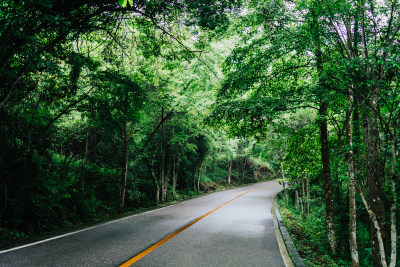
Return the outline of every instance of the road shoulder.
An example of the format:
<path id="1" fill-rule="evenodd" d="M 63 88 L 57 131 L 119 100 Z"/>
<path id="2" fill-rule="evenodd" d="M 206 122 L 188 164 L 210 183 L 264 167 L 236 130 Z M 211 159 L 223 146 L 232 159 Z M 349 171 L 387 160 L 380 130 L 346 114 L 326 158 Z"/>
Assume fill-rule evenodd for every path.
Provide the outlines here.
<path id="1" fill-rule="evenodd" d="M 278 208 L 276 201 L 276 195 L 274 195 L 271 200 L 272 204 L 272 210 L 274 227 L 279 247 L 284 262 L 287 267 L 304 267 L 306 266 L 304 262 L 298 253 L 288 232 L 285 226 Z"/>

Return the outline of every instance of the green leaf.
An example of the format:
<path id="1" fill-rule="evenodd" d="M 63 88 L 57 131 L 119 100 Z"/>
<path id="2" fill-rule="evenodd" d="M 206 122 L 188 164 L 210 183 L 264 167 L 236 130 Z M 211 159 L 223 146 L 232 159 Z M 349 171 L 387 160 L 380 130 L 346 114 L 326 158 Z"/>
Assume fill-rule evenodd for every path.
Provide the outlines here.
<path id="1" fill-rule="evenodd" d="M 121 7 L 126 7 L 127 5 L 127 1 L 129 0 L 119 0 L 118 3 Z M 129 1 L 131 2 L 132 0 Z"/>
<path id="2" fill-rule="evenodd" d="M 129 3 L 132 8 L 133 6 L 133 0 L 128 0 Z"/>

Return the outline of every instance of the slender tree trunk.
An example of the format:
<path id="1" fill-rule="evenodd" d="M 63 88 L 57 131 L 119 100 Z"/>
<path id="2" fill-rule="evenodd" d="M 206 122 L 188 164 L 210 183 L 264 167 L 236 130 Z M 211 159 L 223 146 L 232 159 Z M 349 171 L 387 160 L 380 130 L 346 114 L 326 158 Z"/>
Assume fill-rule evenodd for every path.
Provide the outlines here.
<path id="1" fill-rule="evenodd" d="M 309 178 L 309 174 L 307 173 L 306 183 L 307 199 L 307 213 L 309 217 L 310 214 L 310 193 Z M 287 193 L 286 194 L 287 196 Z"/>
<path id="2" fill-rule="evenodd" d="M 327 119 L 327 103 L 324 101 L 322 101 L 319 112 L 320 112 L 320 131 L 321 151 L 321 155 L 323 171 L 324 187 L 325 193 L 326 215 L 326 219 L 327 235 L 330 248 L 331 252 L 335 253 L 337 245 L 336 236 L 334 217 L 334 212 L 333 193 L 331 175 L 330 167 L 329 150 L 328 138 Z"/>
<path id="3" fill-rule="evenodd" d="M 396 127 L 392 127 L 394 128 L 393 133 L 391 139 L 391 184 L 392 202 L 390 210 L 390 220 L 391 250 L 390 263 L 390 267 L 396 267 L 397 249 L 397 238 L 396 215 L 396 205 L 397 201 L 396 186 L 396 169 L 397 147 L 396 143 L 397 131 Z"/>
<path id="4" fill-rule="evenodd" d="M 201 192 L 200 191 L 200 181 L 201 177 L 202 169 L 204 163 L 204 159 L 203 162 L 202 160 L 199 168 L 197 182 L 197 193 Z"/>
<path id="5" fill-rule="evenodd" d="M 163 169 L 162 182 L 162 191 L 161 193 L 162 197 L 162 201 L 164 204 L 167 200 L 168 187 L 169 181 L 170 167 L 168 163 L 164 163 Z"/>
<path id="6" fill-rule="evenodd" d="M 244 181 L 245 175 L 246 161 L 246 159 L 244 159 L 243 167 L 242 180 L 243 181 Z"/>
<path id="7" fill-rule="evenodd" d="M 371 210 L 376 216 L 377 221 L 380 226 L 384 226 L 385 216 L 385 210 L 382 187 L 381 174 L 383 168 L 379 156 L 379 142 L 380 140 L 378 124 L 378 117 L 376 112 L 379 110 L 378 101 L 379 96 L 376 90 L 372 96 L 369 104 L 370 108 L 368 108 L 368 104 L 364 105 L 367 109 L 364 113 L 366 123 L 363 123 L 364 141 L 366 145 L 366 163 L 368 175 L 368 182 L 370 205 Z M 374 267 L 382 266 L 381 263 L 380 251 L 377 231 L 373 222 L 371 222 L 371 232 L 373 263 Z M 384 236 L 385 230 L 382 228 L 382 232 Z"/>
<path id="8" fill-rule="evenodd" d="M 283 184 L 283 188 L 285 196 L 286 202 L 286 206 L 288 206 L 288 190 L 287 183 L 286 183 L 284 171 L 283 167 L 283 163 L 282 161 L 281 167 L 281 171 L 283 183 L 281 184 Z"/>
<path id="9" fill-rule="evenodd" d="M 178 171 L 178 167 L 179 159 L 176 159 L 174 156 L 173 176 L 173 192 L 175 196 L 177 183 Z"/>
<path id="10" fill-rule="evenodd" d="M 196 176 L 197 168 L 195 165 L 193 171 L 192 175 L 193 177 L 192 176 L 193 182 L 193 191 L 196 192 L 196 187 L 197 189 L 196 184 Z"/>
<path id="11" fill-rule="evenodd" d="M 301 218 L 305 219 L 304 218 L 304 196 L 303 185 L 302 187 L 303 183 L 303 179 L 302 177 L 300 184 L 301 182 L 299 190 L 300 194 L 299 192 L 299 198 L 301 213 Z"/>
<path id="12" fill-rule="evenodd" d="M 6 209 L 8 205 L 8 193 L 7 186 L 4 180 L 4 177 L 2 177 L 2 183 L 4 187 L 4 198 L 5 202 L 4 205 L 4 209 Z"/>
<path id="13" fill-rule="evenodd" d="M 301 197 L 302 201 L 302 216 L 304 219 L 306 211 L 305 204 L 306 206 L 306 202 L 305 198 L 306 200 L 305 184 L 305 179 L 303 176 L 302 181 L 302 199 Z"/>
<path id="14" fill-rule="evenodd" d="M 90 127 L 88 127 L 86 133 L 85 147 L 84 158 L 86 160 L 88 159 L 89 153 L 89 147 L 90 131 Z"/>
<path id="15" fill-rule="evenodd" d="M 164 202 L 165 196 L 164 198 L 165 188 L 165 174 L 164 163 L 165 165 L 164 159 L 164 155 L 162 155 L 160 175 L 161 177 L 160 176 L 161 188 L 161 202 Z"/>
<path id="16" fill-rule="evenodd" d="M 212 162 L 211 173 L 214 173 L 215 171 L 215 156 L 213 153 L 212 158 Z"/>
<path id="17" fill-rule="evenodd" d="M 352 89 L 349 87 L 349 93 L 347 107 L 346 130 L 346 143 L 348 150 L 346 157 L 348 170 L 349 198 L 349 240 L 352 262 L 353 267 L 359 267 L 359 260 L 357 244 L 356 235 L 356 215 L 355 186 L 355 171 L 353 149 L 353 132 L 352 128 L 353 124 L 353 102 L 354 102 Z"/>
<path id="18" fill-rule="evenodd" d="M 240 181 L 240 175 L 239 166 L 240 160 L 238 156 L 237 161 L 236 167 L 237 175 L 236 177 L 237 181 Z"/>
<path id="19" fill-rule="evenodd" d="M 84 157 L 84 161 L 82 161 L 82 165 L 83 165 L 87 162 L 89 153 L 89 141 L 90 133 L 90 129 L 88 126 L 86 133 L 85 148 Z M 81 189 L 81 193 L 84 194 L 85 184 L 85 177 L 83 174 L 82 178 Z"/>
<path id="20" fill-rule="evenodd" d="M 165 138 L 164 133 L 164 124 L 161 125 L 160 138 L 160 147 L 161 161 L 160 172 L 161 192 L 161 201 L 163 204 L 166 200 L 165 183 L 166 185 L 165 173 L 166 175 L 165 167 L 166 159 L 165 161 L 166 156 L 166 152 L 164 149 Z M 164 108 L 162 105 L 161 110 L 161 121 L 164 117 Z"/>
<path id="21" fill-rule="evenodd" d="M 122 213 L 123 211 L 125 199 L 126 189 L 127 180 L 128 164 L 128 145 L 127 126 L 125 121 L 123 124 L 122 134 L 123 148 L 123 165 L 122 172 L 120 201 L 119 213 Z"/>
<path id="22" fill-rule="evenodd" d="M 231 182 L 231 173 L 233 161 L 234 160 L 230 159 L 229 167 L 228 176 L 228 183 L 230 186 Z"/>
<path id="23" fill-rule="evenodd" d="M 144 159 L 147 166 L 152 180 L 154 185 L 154 190 L 156 204 L 160 202 L 160 189 L 159 184 L 156 177 L 153 167 L 150 162 L 148 158 L 146 156 Z"/>
<path id="24" fill-rule="evenodd" d="M 170 167 L 168 164 L 167 167 L 165 169 L 164 179 L 163 184 L 162 201 L 163 202 L 165 203 L 167 200 L 168 189 L 170 170 L 169 171 Z"/>
<path id="25" fill-rule="evenodd" d="M 363 203 L 368 213 L 376 233 L 377 240 L 378 254 L 379 255 L 374 255 L 379 258 L 379 265 L 383 267 L 387 267 L 387 263 L 385 258 L 385 254 L 384 241 L 382 235 L 382 230 L 379 223 L 376 215 L 368 204 L 360 187 L 358 185 L 357 188 Z"/>
<path id="26" fill-rule="evenodd" d="M 258 179 L 259 174 L 260 170 L 260 168 L 256 166 L 254 166 L 254 180 L 257 181 Z"/>
<path id="27" fill-rule="evenodd" d="M 299 195 L 298 190 L 296 187 L 295 194 L 295 206 L 296 210 L 299 210 Z"/>
<path id="28" fill-rule="evenodd" d="M 162 193 L 162 202 L 164 202 L 164 204 L 167 200 L 167 198 L 169 179 L 170 172 L 169 153 L 170 147 L 168 143 L 167 143 L 165 147 L 165 153 L 163 153 L 162 168 Z"/>
<path id="29" fill-rule="evenodd" d="M 353 104 L 354 105 L 353 112 L 353 153 L 355 157 L 354 161 L 357 165 L 358 159 L 359 149 L 359 145 L 361 141 L 360 135 L 361 137 L 360 130 L 360 118 L 359 105 L 359 101 L 357 97 L 353 96 L 354 101 Z M 356 175 L 357 173 L 357 167 L 356 170 Z"/>
<path id="30" fill-rule="evenodd" d="M 319 123 L 320 131 L 321 153 L 322 166 L 323 168 L 323 174 L 325 195 L 326 215 L 326 220 L 327 236 L 330 249 L 332 253 L 336 252 L 337 245 L 336 236 L 334 217 L 333 191 L 332 186 L 331 173 L 330 169 L 329 146 L 328 139 L 327 116 L 327 112 L 328 104 L 322 97 L 319 111 L 320 115 L 320 125 Z M 321 47 L 319 23 L 318 20 L 318 16 L 312 9 L 312 16 L 314 31 L 314 35 L 316 62 L 316 67 L 318 72 L 321 94 L 322 95 L 325 88 L 325 82 L 322 78 L 323 68 L 323 63 Z"/>

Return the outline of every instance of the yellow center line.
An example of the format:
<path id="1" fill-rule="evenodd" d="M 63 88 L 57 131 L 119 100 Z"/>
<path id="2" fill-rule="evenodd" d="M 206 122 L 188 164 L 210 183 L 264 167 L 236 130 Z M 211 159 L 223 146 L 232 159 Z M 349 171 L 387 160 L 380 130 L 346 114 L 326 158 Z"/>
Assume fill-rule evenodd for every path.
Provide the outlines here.
<path id="1" fill-rule="evenodd" d="M 119 266 L 122 267 L 126 267 L 131 265 L 139 260 L 159 247 L 191 226 L 201 220 L 214 212 L 224 206 L 236 199 L 244 195 L 252 192 L 261 190 L 271 186 L 273 185 L 271 185 L 257 189 L 251 190 L 241 194 L 221 205 L 216 208 L 193 221 L 186 225 L 167 237 L 157 243 L 139 254 L 134 257 L 121 265 Z"/>

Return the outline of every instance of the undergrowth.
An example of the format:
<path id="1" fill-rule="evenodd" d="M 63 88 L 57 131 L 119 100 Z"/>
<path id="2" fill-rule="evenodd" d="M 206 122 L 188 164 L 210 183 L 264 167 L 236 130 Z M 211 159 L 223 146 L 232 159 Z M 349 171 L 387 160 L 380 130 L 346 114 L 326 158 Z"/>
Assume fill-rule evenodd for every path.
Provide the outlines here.
<path id="1" fill-rule="evenodd" d="M 287 204 L 280 194 L 278 194 L 277 201 L 280 212 L 286 227 L 300 255 L 303 259 L 306 265 L 314 267 L 319 266 L 351 266 L 351 262 L 341 259 L 336 258 L 329 253 L 329 245 L 327 241 L 325 226 L 326 225 L 325 218 L 325 210 L 319 199 L 313 199 L 309 215 L 306 211 L 304 217 L 302 215 L 301 209 L 297 210 L 291 201 Z"/>

